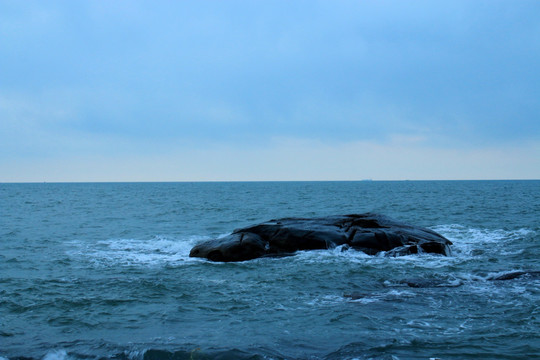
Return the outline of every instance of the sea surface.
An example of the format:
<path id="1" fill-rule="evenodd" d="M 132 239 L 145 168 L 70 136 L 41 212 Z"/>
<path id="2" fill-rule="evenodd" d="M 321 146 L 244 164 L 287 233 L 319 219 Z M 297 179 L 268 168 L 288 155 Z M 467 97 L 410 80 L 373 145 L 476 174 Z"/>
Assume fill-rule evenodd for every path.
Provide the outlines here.
<path id="1" fill-rule="evenodd" d="M 540 359 L 540 278 L 526 275 L 510 280 L 492 280 L 511 271 L 540 271 L 540 181 L 362 181 L 352 182 L 118 183 L 68 183 L 0 184 L 0 360 L 76 360 L 291 359 Z M 453 241 L 452 257 L 424 254 L 401 257 L 368 256 L 360 252 L 337 249 L 300 252 L 291 257 L 257 259 L 238 263 L 215 263 L 187 256 L 192 246 L 201 241 L 225 235 L 236 228 L 276 218 L 294 216 L 307 217 L 365 212 L 381 213 L 401 221 L 433 229 Z"/>

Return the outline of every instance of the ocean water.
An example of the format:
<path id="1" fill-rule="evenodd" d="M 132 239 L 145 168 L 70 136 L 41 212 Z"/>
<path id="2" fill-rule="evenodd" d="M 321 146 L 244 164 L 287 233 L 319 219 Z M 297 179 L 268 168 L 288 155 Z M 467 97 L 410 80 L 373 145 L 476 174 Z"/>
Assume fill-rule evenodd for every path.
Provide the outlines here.
<path id="1" fill-rule="evenodd" d="M 30 359 L 61 360 L 114 359 L 125 360 L 240 359 L 540 359 L 540 279 L 527 275 L 507 281 L 493 281 L 494 277 L 518 270 L 540 271 L 540 181 L 417 181 L 389 182 L 365 181 L 359 182 L 159 183 L 0 184 L 0 360 Z M 393 258 L 337 249 L 305 252 L 290 257 L 258 259 L 239 263 L 215 263 L 188 257 L 190 248 L 199 241 L 228 234 L 233 229 L 279 217 L 296 216 L 305 217 L 368 212 L 378 212 L 408 223 L 434 229 L 454 242 L 452 257 L 424 254 Z"/>

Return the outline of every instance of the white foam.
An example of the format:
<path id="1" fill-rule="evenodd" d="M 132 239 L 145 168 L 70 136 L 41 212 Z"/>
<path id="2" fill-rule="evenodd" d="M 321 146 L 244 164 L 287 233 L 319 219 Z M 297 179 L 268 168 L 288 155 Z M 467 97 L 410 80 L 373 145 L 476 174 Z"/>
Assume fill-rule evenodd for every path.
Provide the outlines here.
<path id="1" fill-rule="evenodd" d="M 360 297 L 349 301 L 362 304 L 367 304 L 381 301 L 381 299 L 380 298 L 370 297 Z"/>
<path id="2" fill-rule="evenodd" d="M 433 228 L 434 231 L 438 232 L 451 240 L 458 242 L 475 243 L 499 243 L 502 241 L 514 240 L 535 234 L 535 231 L 523 228 L 514 230 L 495 229 L 493 230 L 489 229 L 469 228 L 455 224 L 448 225 L 441 225 Z"/>
<path id="3" fill-rule="evenodd" d="M 421 253 L 395 257 L 388 257 L 382 252 L 374 256 L 352 249 L 342 251 L 341 247 L 337 247 L 329 250 L 321 250 L 299 251 L 292 259 L 292 261 L 308 264 L 323 264 L 333 266 L 341 266 L 348 264 L 353 266 L 386 267 L 390 264 L 400 267 L 410 267 L 431 269 L 442 268 L 461 262 L 460 258 L 442 256 L 437 254 Z M 274 261 L 284 261 L 280 258 Z"/>
<path id="4" fill-rule="evenodd" d="M 124 351 L 124 353 L 129 359 L 134 360 L 142 360 L 146 351 L 146 349 L 142 350 L 138 350 Z"/>
<path id="5" fill-rule="evenodd" d="M 419 320 L 415 319 L 411 320 L 409 320 L 406 324 L 407 326 L 411 328 L 422 329 L 427 329 L 438 328 L 438 327 L 426 321 Z"/>
<path id="6" fill-rule="evenodd" d="M 372 258 L 373 257 L 361 251 L 352 250 L 347 250 L 343 251 L 343 247 L 340 246 L 335 248 L 327 250 L 319 250 L 299 251 L 296 255 L 298 259 L 304 262 L 309 263 L 330 263 L 346 261 L 357 262 L 362 262 L 366 259 Z"/>
<path id="7" fill-rule="evenodd" d="M 69 357 L 67 353 L 64 349 L 60 349 L 56 350 L 52 350 L 47 353 L 43 358 L 42 360 L 65 360 L 69 359 Z"/>
<path id="8" fill-rule="evenodd" d="M 453 224 L 441 225 L 433 228 L 433 230 L 438 232 L 453 242 L 452 250 L 455 256 L 465 256 L 469 257 L 474 255 L 475 251 L 481 250 L 492 249 L 494 252 L 501 253 L 505 251 L 507 255 L 519 254 L 523 250 L 510 251 L 506 250 L 507 245 L 515 241 L 526 237 L 533 236 L 537 233 L 533 230 L 521 228 L 513 230 L 495 229 L 468 228 L 461 225 Z"/>
<path id="9" fill-rule="evenodd" d="M 192 247 L 198 242 L 208 238 L 200 236 L 194 236 L 183 239 L 177 239 L 160 236 L 157 236 L 151 239 L 113 239 L 101 240 L 93 243 L 77 241 L 73 241 L 68 244 L 70 248 L 66 252 L 69 256 L 77 258 L 84 258 L 99 266 L 119 265 L 132 266 L 174 266 L 191 260 L 189 253 Z"/>
<path id="10" fill-rule="evenodd" d="M 357 303 L 366 304 L 377 302 L 386 301 L 393 301 L 397 299 L 411 298 L 417 295 L 413 292 L 405 290 L 400 291 L 398 290 L 391 290 L 387 292 L 376 292 L 371 294 L 367 294 L 364 296 L 356 298 L 350 301 Z"/>
<path id="11" fill-rule="evenodd" d="M 325 296 L 315 298 L 315 299 L 305 302 L 309 306 L 314 306 L 318 307 L 332 305 L 346 301 L 345 297 L 334 295 L 323 295 Z"/>

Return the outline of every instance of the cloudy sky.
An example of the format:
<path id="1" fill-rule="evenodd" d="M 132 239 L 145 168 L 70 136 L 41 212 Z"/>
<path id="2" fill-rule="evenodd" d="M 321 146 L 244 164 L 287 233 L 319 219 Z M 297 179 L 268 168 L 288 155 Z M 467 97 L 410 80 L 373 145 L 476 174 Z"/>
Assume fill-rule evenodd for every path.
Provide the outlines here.
<path id="1" fill-rule="evenodd" d="M 0 182 L 23 181 L 192 181 L 205 180 L 526 179 L 540 177 L 540 1 L 430 1 L 339 1 L 278 1 L 116 1 L 10 1 L 0 0 Z"/>

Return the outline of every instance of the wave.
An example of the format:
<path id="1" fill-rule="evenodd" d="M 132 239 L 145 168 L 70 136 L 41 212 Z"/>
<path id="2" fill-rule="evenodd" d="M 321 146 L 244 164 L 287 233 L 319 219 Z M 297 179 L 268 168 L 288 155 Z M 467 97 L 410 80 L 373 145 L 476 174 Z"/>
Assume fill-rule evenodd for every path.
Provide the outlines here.
<path id="1" fill-rule="evenodd" d="M 347 250 L 340 246 L 329 250 L 301 251 L 294 256 L 295 261 L 303 263 L 332 263 L 336 262 L 365 263 L 410 263 L 426 264 L 430 267 L 444 267 L 452 263 L 469 260 L 486 254 L 511 255 L 520 255 L 527 251 L 527 241 L 537 236 L 537 232 L 529 229 L 518 229 L 512 230 L 471 228 L 456 224 L 434 226 L 433 229 L 452 241 L 452 256 L 446 257 L 430 254 L 417 254 L 388 259 L 382 252 L 376 256 L 367 255 L 361 251 Z M 67 248 L 66 253 L 71 259 L 83 261 L 90 261 L 92 265 L 100 267 L 121 266 L 170 266 L 174 267 L 189 264 L 207 262 L 203 260 L 189 257 L 189 253 L 192 247 L 199 242 L 210 239 L 208 235 L 195 235 L 179 239 L 163 236 L 157 236 L 147 239 L 109 239 L 92 242 L 75 240 L 66 243 Z M 249 261 L 258 262 L 288 261 L 281 258 L 263 258 Z"/>
<path id="2" fill-rule="evenodd" d="M 353 342 L 339 347 L 329 353 L 317 355 L 298 354 L 292 356 L 283 354 L 278 350 L 264 348 L 232 349 L 205 349 L 195 346 L 181 350 L 160 349 L 151 347 L 143 350 L 124 350 L 111 355 L 101 355 L 73 352 L 62 349 L 49 350 L 43 357 L 32 357 L 22 356 L 4 357 L 0 356 L 0 360 L 149 360 L 307 360 L 385 360 L 420 359 L 438 360 L 443 359 L 512 358 L 529 358 L 539 350 L 539 346 L 520 338 L 520 333 L 509 333 L 503 337 L 515 340 L 515 344 L 503 350 L 498 349 L 496 355 L 491 348 L 485 346 L 486 341 L 498 341 L 501 337 L 494 336 L 488 337 L 484 336 L 470 337 L 465 343 L 462 339 L 416 338 L 398 340 L 394 339 L 381 340 L 377 343 L 368 344 L 361 341 Z M 419 320 L 412 320 L 406 324 L 413 329 L 435 331 L 439 332 L 444 331 L 443 327 L 437 326 L 433 330 L 433 325 Z M 466 328 L 471 326 L 465 323 L 461 324 Z"/>
<path id="3" fill-rule="evenodd" d="M 216 350 L 203 350 L 199 347 L 193 347 L 192 349 L 184 350 L 167 350 L 159 349 L 131 350 L 125 350 L 112 355 L 96 355 L 74 352 L 69 352 L 64 349 L 58 349 L 50 350 L 42 357 L 15 356 L 9 357 L 4 357 L 0 356 L 0 360 L 87 360 L 91 359 L 102 360 L 204 360 L 260 360 L 278 360 L 285 359 L 283 356 L 244 351 L 238 349 Z"/>
<path id="4" fill-rule="evenodd" d="M 293 357 L 283 355 L 277 351 L 265 349 L 257 349 L 241 350 L 237 348 L 221 350 L 204 350 L 198 347 L 187 350 L 171 350 L 153 349 L 124 351 L 113 355 L 105 356 L 98 356 L 73 352 L 68 352 L 64 349 L 54 350 L 49 351 L 42 358 L 36 357 L 17 356 L 8 358 L 0 356 L 0 360 L 103 360 L 299 360 L 303 359 L 322 360 L 400 360 L 400 357 L 388 353 L 385 349 L 377 348 L 370 349 L 366 352 L 364 343 L 352 343 L 330 353 L 319 356 L 308 356 Z M 436 359 L 436 357 L 426 357 L 429 359 Z"/>
<path id="5" fill-rule="evenodd" d="M 533 237 L 538 233 L 534 230 L 523 228 L 510 230 L 506 229 L 491 229 L 468 227 L 456 224 L 450 224 L 446 225 L 440 225 L 432 228 L 434 231 L 438 232 L 455 243 L 453 247 L 465 252 L 469 251 L 473 246 L 493 244 L 493 245 L 506 244 L 521 239 Z"/>
<path id="6" fill-rule="evenodd" d="M 114 239 L 100 240 L 94 243 L 78 241 L 72 241 L 67 244 L 68 248 L 67 255 L 78 260 L 86 260 L 99 267 L 122 266 L 176 266 L 188 261 L 195 261 L 195 259 L 189 258 L 189 250 L 198 242 L 208 239 L 208 237 L 202 236 L 193 236 L 182 239 L 177 239 L 159 236 L 149 239 Z"/>

